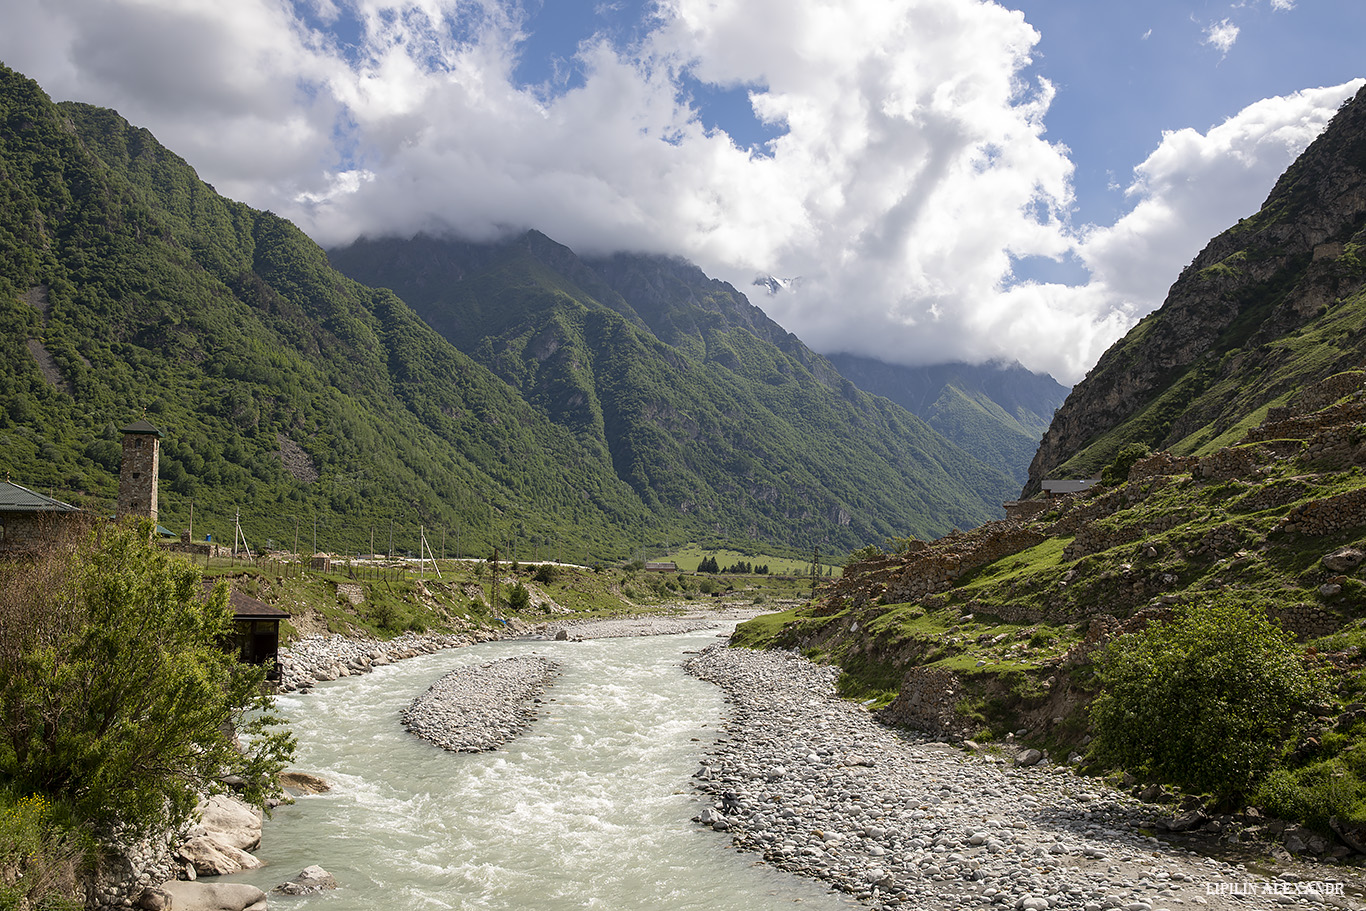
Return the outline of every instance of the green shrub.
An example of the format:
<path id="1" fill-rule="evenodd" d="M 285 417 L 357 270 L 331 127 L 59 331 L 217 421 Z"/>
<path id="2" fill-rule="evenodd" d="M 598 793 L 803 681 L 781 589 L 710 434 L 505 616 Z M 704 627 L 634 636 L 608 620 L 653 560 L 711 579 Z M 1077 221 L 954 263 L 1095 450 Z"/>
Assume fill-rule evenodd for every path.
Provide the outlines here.
<path id="1" fill-rule="evenodd" d="M 220 583 L 207 598 L 197 568 L 151 544 L 151 524 L 147 523 L 103 524 L 70 547 L 55 546 L 30 563 L 8 565 L 0 579 L 0 781 L 22 794 L 41 795 L 70 808 L 78 820 L 100 831 L 119 824 L 140 832 L 163 831 L 188 818 L 200 792 L 224 790 L 226 775 L 241 776 L 247 799 L 259 803 L 279 791 L 277 774 L 293 754 L 293 738 L 269 729 L 274 719 L 262 690 L 264 668 L 243 665 L 220 647 L 233 627 L 227 589 Z M 238 749 L 233 731 L 246 735 L 248 751 Z"/>
<path id="2" fill-rule="evenodd" d="M 1226 799 L 1248 794 L 1284 755 L 1288 744 L 1308 721 L 1303 706 L 1320 695 L 1320 676 L 1301 654 L 1290 637 L 1261 614 L 1228 596 L 1206 606 L 1193 606 L 1177 614 L 1171 622 L 1154 622 L 1141 632 L 1120 637 L 1103 651 L 1095 668 L 1102 692 L 1091 706 L 1091 719 L 1097 733 L 1091 749 L 1096 760 Z"/>
<path id="3" fill-rule="evenodd" d="M 1111 486 L 1124 483 L 1127 479 L 1130 471 L 1134 464 L 1151 453 L 1150 447 L 1145 444 L 1136 442 L 1125 445 L 1102 471 L 1101 476 L 1102 483 Z"/>
<path id="4" fill-rule="evenodd" d="M 1330 820 L 1335 817 L 1345 824 L 1354 827 L 1366 825 L 1366 784 L 1336 759 L 1327 759 L 1296 770 L 1280 768 L 1271 772 L 1258 788 L 1253 798 L 1254 802 L 1276 817 L 1302 822 L 1326 835 L 1331 835 Z"/>
<path id="5" fill-rule="evenodd" d="M 557 579 L 559 575 L 558 568 L 549 564 L 540 564 L 533 577 L 535 581 L 541 584 L 546 585 L 554 583 Z"/>
<path id="6" fill-rule="evenodd" d="M 528 609 L 530 605 L 530 592 L 522 582 L 518 582 L 510 591 L 507 597 L 507 603 L 512 610 L 520 612 Z"/>

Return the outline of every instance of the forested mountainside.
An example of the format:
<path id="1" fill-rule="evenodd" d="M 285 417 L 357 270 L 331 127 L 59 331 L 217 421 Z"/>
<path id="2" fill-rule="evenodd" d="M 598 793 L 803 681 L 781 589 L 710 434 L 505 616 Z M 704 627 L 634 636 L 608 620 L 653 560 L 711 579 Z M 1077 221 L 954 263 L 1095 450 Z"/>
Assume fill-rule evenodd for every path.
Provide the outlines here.
<path id="1" fill-rule="evenodd" d="M 941 435 L 1023 486 L 1028 479 L 1028 466 L 1054 414 L 1069 391 L 1050 376 L 1031 372 L 1018 363 L 973 365 L 962 363 L 909 367 L 842 352 L 827 357 L 837 370 L 861 389 L 888 398 L 924 420 Z"/>
<path id="2" fill-rule="evenodd" d="M 385 546 L 393 522 L 396 550 L 416 550 L 418 526 L 441 527 L 471 552 L 519 536 L 529 552 L 533 542 L 604 555 L 629 551 L 659 523 L 607 461 L 538 413 L 505 383 L 445 342 L 391 292 L 366 288 L 331 269 L 322 251 L 290 223 L 219 196 L 181 159 L 113 112 L 79 104 L 54 105 L 34 82 L 5 68 L 0 71 L 0 188 L 0 315 L 4 356 L 0 361 L 0 467 L 18 482 L 95 509 L 109 508 L 116 490 L 120 427 L 144 415 L 166 433 L 161 465 L 162 523 L 176 530 L 187 526 L 192 502 L 196 533 L 231 539 L 236 509 L 252 545 L 292 540 L 298 519 L 308 530 L 316 516 L 324 549 L 368 549 L 372 527 Z"/>
<path id="3" fill-rule="evenodd" d="M 235 513 L 253 545 L 290 542 L 317 519 L 321 549 L 367 550 L 373 530 L 380 548 L 416 551 L 418 528 L 438 529 L 465 553 L 493 546 L 607 560 L 665 540 L 752 540 L 839 552 L 894 534 L 930 536 L 990 519 L 1012 493 L 1010 480 L 959 451 L 902 409 L 862 393 L 728 287 L 675 260 L 619 257 L 589 263 L 534 232 L 501 245 L 449 245 L 468 280 L 449 283 L 439 261 L 416 265 L 398 256 L 410 293 L 442 332 L 471 345 L 472 358 L 434 331 L 394 292 L 365 286 L 333 269 L 320 249 L 288 221 L 219 196 L 180 158 L 113 112 L 75 103 L 53 104 L 32 80 L 3 69 L 0 90 L 5 129 L 0 138 L 0 308 L 6 351 L 0 370 L 0 465 L 15 481 L 82 505 L 107 510 L 115 495 L 120 427 L 144 416 L 166 433 L 162 463 L 162 524 L 178 532 L 194 517 L 196 533 L 231 539 Z M 444 321 L 424 280 L 467 305 L 460 319 Z"/>
<path id="4" fill-rule="evenodd" d="M 797 546 L 822 540 L 844 549 L 899 534 L 932 537 L 1000 515 L 1000 503 L 1016 492 L 1015 482 L 947 441 L 905 409 L 861 391 L 732 288 L 679 259 L 625 254 L 588 260 L 535 231 L 502 242 L 479 244 L 427 237 L 364 240 L 328 253 L 334 265 L 358 281 L 392 289 L 450 341 L 503 378 L 544 414 L 610 463 L 652 511 L 699 517 L 719 532 Z"/>
<path id="5" fill-rule="evenodd" d="M 1343 107 L 1320 136 L 1279 179 L 1260 210 L 1213 239 L 1175 281 L 1164 304 L 1107 351 L 1058 412 L 1030 468 L 1029 492 L 1046 476 L 1093 476 L 1126 443 L 1137 442 L 1183 454 L 1204 454 L 1230 444 L 1267 417 L 1269 409 L 1286 403 L 1295 389 L 1366 361 L 1366 260 L 1361 256 L 1366 220 L 1366 93 L 1365 89 Z"/>

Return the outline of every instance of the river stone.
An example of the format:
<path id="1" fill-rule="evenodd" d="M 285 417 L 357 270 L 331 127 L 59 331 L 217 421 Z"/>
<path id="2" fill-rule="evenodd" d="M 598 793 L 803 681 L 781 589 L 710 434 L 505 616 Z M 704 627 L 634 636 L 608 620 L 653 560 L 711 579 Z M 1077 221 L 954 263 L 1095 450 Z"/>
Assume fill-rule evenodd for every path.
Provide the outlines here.
<path id="1" fill-rule="evenodd" d="M 330 785 L 321 777 L 304 772 L 294 771 L 280 772 L 279 780 L 282 787 L 299 794 L 320 794 L 330 791 Z"/>
<path id="2" fill-rule="evenodd" d="M 338 888 L 334 876 L 320 866 L 312 865 L 303 870 L 294 878 L 275 887 L 273 891 L 290 895 L 303 895 L 319 893 Z"/>
<path id="3" fill-rule="evenodd" d="M 1043 757 L 1042 752 L 1036 749 L 1031 748 L 1021 751 L 1016 757 L 1016 765 L 1026 767 L 1035 765 L 1041 761 Z"/>
<path id="4" fill-rule="evenodd" d="M 178 847 L 176 852 L 178 856 L 192 865 L 197 875 L 202 876 L 224 875 L 262 867 L 262 862 L 252 855 L 232 845 L 219 842 L 211 836 L 196 836 Z"/>
<path id="5" fill-rule="evenodd" d="M 159 891 L 170 894 L 172 911 L 264 911 L 267 907 L 266 894 L 257 887 L 243 883 L 213 883 L 169 881 L 159 886 Z"/>
<path id="6" fill-rule="evenodd" d="M 216 841 L 246 851 L 254 849 L 260 845 L 263 816 L 261 811 L 229 795 L 219 794 L 210 797 L 198 805 L 197 809 L 204 832 Z"/>
<path id="7" fill-rule="evenodd" d="M 171 911 L 173 900 L 171 893 L 159 888 L 150 888 L 143 891 L 135 904 L 144 911 Z"/>

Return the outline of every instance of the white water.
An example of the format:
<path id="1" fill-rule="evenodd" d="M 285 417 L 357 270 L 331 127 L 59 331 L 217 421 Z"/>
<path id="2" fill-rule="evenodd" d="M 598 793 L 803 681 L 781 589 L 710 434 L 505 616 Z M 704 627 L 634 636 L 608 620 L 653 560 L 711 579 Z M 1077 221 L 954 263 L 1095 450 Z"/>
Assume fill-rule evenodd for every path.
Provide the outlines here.
<path id="1" fill-rule="evenodd" d="M 678 666 L 685 654 L 715 641 L 715 630 L 674 636 L 573 642 L 497 642 L 416 658 L 278 700 L 300 744 L 295 768 L 324 776 L 334 789 L 281 808 L 267 821 L 260 856 L 269 866 L 229 878 L 268 889 L 316 863 L 335 875 L 340 889 L 314 897 L 270 896 L 272 908 L 375 909 L 680 909 L 752 911 L 778 907 L 849 908 L 857 903 L 814 882 L 775 871 L 732 849 L 728 838 L 689 821 L 703 806 L 690 778 L 719 728 L 725 710 L 719 689 L 687 676 Z M 409 735 L 397 721 L 400 710 L 447 671 L 528 652 L 550 657 L 561 669 L 529 731 L 494 753 L 451 754 Z"/>

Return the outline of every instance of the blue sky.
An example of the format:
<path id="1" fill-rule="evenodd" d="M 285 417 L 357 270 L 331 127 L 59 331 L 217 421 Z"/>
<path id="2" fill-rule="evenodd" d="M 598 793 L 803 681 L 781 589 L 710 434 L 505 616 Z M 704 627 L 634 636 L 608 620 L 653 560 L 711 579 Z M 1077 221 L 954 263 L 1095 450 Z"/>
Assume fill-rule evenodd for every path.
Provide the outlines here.
<path id="1" fill-rule="evenodd" d="M 483 239 L 534 227 L 586 254 L 625 249 L 681 255 L 737 286 L 818 351 L 852 351 L 903 363 L 1013 359 L 1072 383 L 1139 317 L 1160 305 L 1168 285 L 1211 236 L 1257 208 L 1276 178 L 1361 83 L 1366 4 L 1353 0 L 1258 0 L 1178 2 L 914 0 L 533 0 L 1 0 L 0 61 L 36 79 L 53 97 L 111 106 L 190 161 L 221 193 L 292 218 L 325 246 L 368 235 L 430 231 Z M 764 274 L 784 280 L 772 296 L 751 283 Z"/>

